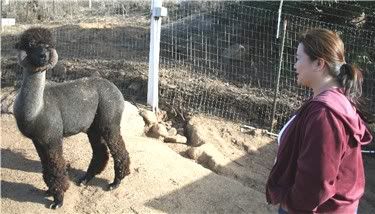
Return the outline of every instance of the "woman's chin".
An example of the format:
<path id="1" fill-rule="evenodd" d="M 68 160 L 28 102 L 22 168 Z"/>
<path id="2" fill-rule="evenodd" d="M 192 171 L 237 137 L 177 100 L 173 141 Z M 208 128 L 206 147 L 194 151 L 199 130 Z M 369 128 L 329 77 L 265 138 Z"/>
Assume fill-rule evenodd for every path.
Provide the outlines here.
<path id="1" fill-rule="evenodd" d="M 306 85 L 302 83 L 304 82 L 298 79 L 297 80 L 297 85 L 300 86 L 304 86 Z"/>

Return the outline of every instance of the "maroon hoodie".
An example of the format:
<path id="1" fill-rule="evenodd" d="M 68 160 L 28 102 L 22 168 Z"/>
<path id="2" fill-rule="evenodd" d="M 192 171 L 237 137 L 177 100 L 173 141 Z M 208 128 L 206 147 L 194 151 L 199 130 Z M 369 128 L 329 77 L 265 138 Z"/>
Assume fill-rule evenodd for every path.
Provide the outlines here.
<path id="1" fill-rule="evenodd" d="M 359 200 L 363 194 L 365 185 L 361 146 L 371 142 L 372 136 L 361 118 L 340 89 L 332 89 L 323 92 L 305 103 L 300 109 L 294 119 L 282 134 L 276 162 L 269 176 L 266 187 L 267 202 L 274 204 L 283 203 L 287 208 L 289 213 L 318 213 L 322 212 L 337 213 L 354 213 L 358 206 Z"/>

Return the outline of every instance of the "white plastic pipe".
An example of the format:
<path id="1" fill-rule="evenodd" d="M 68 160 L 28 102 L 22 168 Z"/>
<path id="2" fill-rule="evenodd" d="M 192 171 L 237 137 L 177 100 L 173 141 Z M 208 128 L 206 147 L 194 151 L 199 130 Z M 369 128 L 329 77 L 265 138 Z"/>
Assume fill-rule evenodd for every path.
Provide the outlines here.
<path id="1" fill-rule="evenodd" d="M 276 36 L 277 40 L 279 38 L 280 26 L 281 16 L 282 12 L 283 0 L 281 0 L 279 5 L 278 14 L 277 30 Z"/>
<path id="2" fill-rule="evenodd" d="M 157 111 L 158 107 L 158 93 L 159 71 L 159 64 L 160 42 L 161 22 L 161 18 L 155 15 L 155 8 L 162 8 L 162 0 L 152 0 L 151 9 L 152 13 L 151 18 L 150 41 L 149 65 L 148 85 L 147 100 L 147 104 L 151 105 L 153 111 Z"/>

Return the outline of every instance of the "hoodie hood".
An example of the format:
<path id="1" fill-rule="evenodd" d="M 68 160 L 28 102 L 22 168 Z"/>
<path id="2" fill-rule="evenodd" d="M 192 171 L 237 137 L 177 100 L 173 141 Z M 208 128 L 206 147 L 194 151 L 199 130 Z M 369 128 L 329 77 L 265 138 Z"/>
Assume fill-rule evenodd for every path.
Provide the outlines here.
<path id="1" fill-rule="evenodd" d="M 341 119 L 341 120 L 351 133 L 354 138 L 359 144 L 364 145 L 369 144 L 372 140 L 372 136 L 364 121 L 360 117 L 355 108 L 346 97 L 343 92 L 343 89 L 338 88 L 334 89 L 327 90 L 322 92 L 311 100 L 313 102 L 319 102 L 323 103 L 335 113 L 337 117 Z"/>

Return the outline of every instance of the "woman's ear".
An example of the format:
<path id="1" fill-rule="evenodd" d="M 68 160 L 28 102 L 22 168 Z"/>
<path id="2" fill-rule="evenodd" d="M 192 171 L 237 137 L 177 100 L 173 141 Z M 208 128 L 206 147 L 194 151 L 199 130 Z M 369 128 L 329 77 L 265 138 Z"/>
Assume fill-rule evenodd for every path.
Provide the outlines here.
<path id="1" fill-rule="evenodd" d="M 317 68 L 314 70 L 318 71 L 322 71 L 324 70 L 326 65 L 325 60 L 321 58 L 317 58 L 314 63 L 315 68 Z"/>

